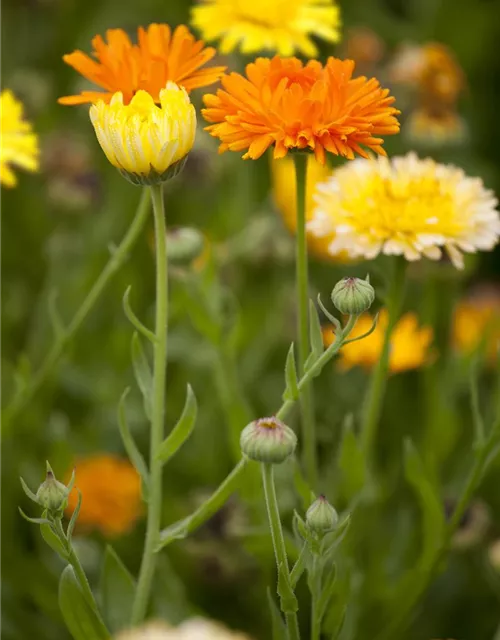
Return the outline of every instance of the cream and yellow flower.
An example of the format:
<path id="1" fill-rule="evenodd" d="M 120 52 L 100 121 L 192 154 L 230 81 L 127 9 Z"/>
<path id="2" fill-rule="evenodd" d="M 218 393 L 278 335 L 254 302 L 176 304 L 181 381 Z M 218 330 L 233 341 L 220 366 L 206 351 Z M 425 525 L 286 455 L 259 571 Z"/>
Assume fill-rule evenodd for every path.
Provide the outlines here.
<path id="1" fill-rule="evenodd" d="M 115 637 L 115 640 L 251 640 L 248 636 L 239 632 L 233 632 L 220 624 L 204 618 L 193 618 L 185 621 L 175 628 L 160 621 L 147 623 L 139 628 L 126 631 Z"/>
<path id="2" fill-rule="evenodd" d="M 164 89 L 160 91 L 160 106 L 156 105 L 151 95 L 144 91 L 138 91 L 126 106 L 123 102 L 123 95 L 119 92 L 114 94 L 109 104 L 101 101 L 90 107 L 90 117 L 100 144 L 110 163 L 121 171 L 123 175 L 136 184 L 156 184 L 176 175 L 183 165 L 186 158 L 194 143 L 196 128 L 196 113 L 185 90 L 170 81 Z"/>
<path id="3" fill-rule="evenodd" d="M 390 340 L 389 369 L 391 373 L 398 373 L 418 368 L 429 362 L 432 358 L 431 345 L 433 337 L 433 331 L 431 327 L 419 327 L 417 315 L 409 311 L 401 317 L 394 328 Z M 385 334 L 388 323 L 388 314 L 386 309 L 382 309 L 379 315 L 377 325 L 374 331 L 366 337 L 343 347 L 340 352 L 340 364 L 343 369 L 349 369 L 358 365 L 369 370 L 373 368 L 381 357 Z M 373 317 L 368 312 L 360 316 L 350 336 L 356 338 L 368 332 L 373 325 Z M 332 326 L 328 326 L 323 329 L 323 339 L 326 347 L 332 344 L 335 337 Z"/>
<path id="4" fill-rule="evenodd" d="M 473 253 L 479 250 L 492 250 L 500 239 L 500 216 L 496 209 L 497 201 L 492 191 L 485 188 L 481 179 L 467 177 L 462 170 L 454 166 L 438 164 L 431 159 L 420 159 L 412 152 L 403 157 L 356 160 L 335 171 L 332 177 L 317 187 L 313 217 L 308 223 L 308 230 L 318 237 L 336 234 L 328 248 L 332 255 L 345 250 L 351 258 L 373 259 L 379 254 L 402 255 L 409 261 L 419 260 L 423 256 L 435 260 L 440 259 L 444 249 L 456 268 L 463 268 L 463 252 Z"/>
<path id="5" fill-rule="evenodd" d="M 7 187 L 14 187 L 17 183 L 17 178 L 11 167 L 18 167 L 33 172 L 37 171 L 39 167 L 39 147 L 37 135 L 33 132 L 32 125 L 23 118 L 23 105 L 13 94 L 10 90 L 3 90 L 0 95 L 0 129 L 1 133 L 0 156 L 0 183 Z"/>
<path id="6" fill-rule="evenodd" d="M 337 42 L 340 38 L 339 28 L 340 22 L 339 10 L 332 0 L 202 0 L 199 5 L 193 8 L 191 22 L 201 33 L 203 38 L 208 41 L 218 40 L 220 53 L 228 53 L 238 48 L 244 54 L 258 53 L 263 51 L 276 52 L 283 56 L 290 56 L 298 52 L 309 58 L 315 57 L 319 51 L 310 36 L 316 36 L 330 42 Z"/>

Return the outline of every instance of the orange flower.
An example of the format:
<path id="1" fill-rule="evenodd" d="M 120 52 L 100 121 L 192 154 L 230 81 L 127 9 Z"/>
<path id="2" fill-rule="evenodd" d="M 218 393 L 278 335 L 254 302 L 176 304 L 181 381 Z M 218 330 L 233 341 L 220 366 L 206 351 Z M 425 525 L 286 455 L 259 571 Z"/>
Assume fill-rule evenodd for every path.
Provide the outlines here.
<path id="1" fill-rule="evenodd" d="M 453 338 L 455 347 L 462 353 L 470 354 L 478 349 L 483 348 L 488 364 L 495 365 L 498 361 L 498 355 L 500 351 L 500 292 L 494 288 L 484 288 L 477 291 L 471 297 L 460 302 L 455 310 L 453 328 Z"/>
<path id="2" fill-rule="evenodd" d="M 78 50 L 63 56 L 63 60 L 87 79 L 103 88 L 106 92 L 98 91 L 84 91 L 79 95 L 67 96 L 59 99 L 59 104 L 74 105 L 102 100 L 109 103 L 113 93 L 120 91 L 123 95 L 124 104 L 128 104 L 138 90 L 145 90 L 159 103 L 159 91 L 170 81 L 182 86 L 189 92 L 196 88 L 209 85 L 217 81 L 224 72 L 225 67 L 213 67 L 199 69 L 215 56 L 215 49 L 211 47 L 204 48 L 204 43 L 194 37 L 184 25 L 178 26 L 172 33 L 168 24 L 152 24 L 146 29 L 138 27 L 138 45 L 132 44 L 127 34 L 121 29 L 111 29 L 106 32 L 107 43 L 100 35 L 95 36 L 92 41 L 94 60 L 83 52 Z"/>
<path id="3" fill-rule="evenodd" d="M 243 158 L 257 159 L 273 144 L 275 158 L 284 157 L 290 149 L 312 149 L 318 161 L 324 164 L 326 151 L 352 159 L 355 153 L 367 158 L 367 148 L 385 156 L 382 138 L 375 136 L 398 133 L 399 125 L 395 115 L 400 112 L 390 106 L 394 101 L 387 89 L 382 89 L 376 79 L 352 78 L 354 62 L 330 57 L 324 67 L 317 61 L 313 60 L 304 65 L 298 58 L 258 58 L 246 67 L 246 77 L 234 72 L 222 78 L 223 90 L 218 90 L 216 95 L 210 94 L 203 96 L 206 107 L 202 112 L 206 120 L 212 124 L 206 128 L 212 136 L 220 139 L 219 152 L 247 150 Z"/>
<path id="4" fill-rule="evenodd" d="M 76 465 L 76 486 L 69 496 L 67 509 L 70 515 L 77 505 L 78 497 L 77 489 L 81 490 L 82 498 L 81 508 L 78 517 L 78 525 L 83 528 L 98 529 L 105 535 L 110 537 L 120 535 L 128 531 L 141 513 L 141 483 L 138 473 L 128 460 L 105 454 L 98 454 L 78 461 Z"/>

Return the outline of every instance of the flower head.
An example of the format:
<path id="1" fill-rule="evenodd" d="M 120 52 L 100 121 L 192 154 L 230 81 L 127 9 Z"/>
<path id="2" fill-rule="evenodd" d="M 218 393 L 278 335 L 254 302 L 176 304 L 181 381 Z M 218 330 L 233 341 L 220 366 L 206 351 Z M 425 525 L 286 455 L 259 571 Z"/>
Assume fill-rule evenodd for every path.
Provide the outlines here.
<path id="1" fill-rule="evenodd" d="M 430 347 L 433 336 L 432 327 L 419 327 L 416 315 L 408 311 L 397 323 L 392 333 L 390 341 L 389 370 L 393 373 L 398 373 L 418 368 L 430 361 L 432 357 Z M 372 369 L 381 357 L 385 333 L 388 323 L 388 315 L 386 309 L 381 309 L 375 330 L 368 336 L 358 341 L 345 345 L 340 352 L 340 363 L 343 369 L 349 369 L 355 366 L 360 366 L 368 370 Z M 369 331 L 373 323 L 373 317 L 367 313 L 360 316 L 349 338 L 356 338 Z M 332 327 L 328 326 L 323 329 L 323 336 L 326 347 L 333 343 L 334 335 Z"/>
<path id="2" fill-rule="evenodd" d="M 121 29 L 111 29 L 106 32 L 107 43 L 100 35 L 95 36 L 92 41 L 94 59 L 83 52 L 78 50 L 62 57 L 64 61 L 87 79 L 101 87 L 105 91 L 84 91 L 79 95 L 68 96 L 58 99 L 61 104 L 72 105 L 100 101 L 109 102 L 115 92 L 122 92 L 124 104 L 128 104 L 139 90 L 147 91 L 155 102 L 160 102 L 160 92 L 170 81 L 184 87 L 188 91 L 215 83 L 224 72 L 225 67 L 200 68 L 214 57 L 216 50 L 210 47 L 204 48 L 204 43 L 193 36 L 184 25 L 179 26 L 172 32 L 168 24 L 152 24 L 146 29 L 138 27 L 138 44 L 132 44 L 127 34 Z"/>
<path id="3" fill-rule="evenodd" d="M 16 99 L 10 90 L 3 90 L 0 95 L 0 131 L 1 135 L 0 156 L 0 181 L 4 186 L 13 187 L 17 185 L 17 179 L 12 169 L 13 165 L 33 172 L 37 171 L 39 166 L 39 148 L 37 135 L 33 132 L 31 123 L 23 119 L 23 104 Z"/>
<path id="4" fill-rule="evenodd" d="M 99 454 L 80 460 L 76 465 L 76 486 L 81 491 L 82 497 L 81 507 L 78 517 L 78 525 L 83 528 L 98 529 L 105 535 L 110 537 L 121 535 L 129 530 L 141 513 L 141 485 L 139 475 L 133 466 L 127 460 L 104 454 Z M 78 501 L 77 491 L 71 491 L 68 500 L 68 511 L 73 513 Z"/>
<path id="5" fill-rule="evenodd" d="M 297 443 L 297 438 L 292 429 L 275 417 L 268 417 L 259 419 L 252 422 L 245 427 L 241 433 L 240 442 L 242 452 L 251 459 L 261 462 L 278 464 L 284 462 L 295 450 Z"/>
<path id="6" fill-rule="evenodd" d="M 341 313 L 349 315 L 358 315 L 368 310 L 371 306 L 375 298 L 375 292 L 369 281 L 353 277 L 345 277 L 336 284 L 332 292 L 331 297 L 333 304 Z"/>
<path id="7" fill-rule="evenodd" d="M 453 338 L 455 346 L 459 351 L 471 354 L 484 344 L 487 361 L 493 365 L 497 362 L 500 348 L 500 292 L 496 290 L 478 291 L 478 293 L 460 302 L 455 310 L 453 326 Z"/>
<path id="8" fill-rule="evenodd" d="M 162 622 L 150 622 L 137 628 L 124 631 L 116 636 L 116 640 L 250 640 L 248 636 L 242 633 L 232 631 L 216 622 L 203 618 L 192 618 L 182 622 L 178 627 L 172 627 Z"/>
<path id="9" fill-rule="evenodd" d="M 160 91 L 160 107 L 155 104 L 152 97 L 146 91 L 138 91 L 128 105 L 124 105 L 122 93 L 115 94 L 108 105 L 102 101 L 90 107 L 90 117 L 95 129 L 98 140 L 109 161 L 134 183 L 141 184 L 151 184 L 161 182 L 176 174 L 182 167 L 186 156 L 193 146 L 196 129 L 196 113 L 185 90 L 172 83 L 168 83 L 166 88 Z"/>
<path id="10" fill-rule="evenodd" d="M 323 236 L 336 233 L 329 248 L 333 255 L 344 249 L 353 258 L 374 259 L 379 253 L 401 255 L 411 261 L 418 260 L 423 256 L 438 261 L 444 248 L 456 267 L 463 268 L 463 252 L 493 249 L 500 237 L 500 217 L 496 209 L 497 201 L 492 191 L 485 189 L 481 179 L 467 177 L 462 170 L 451 165 L 439 165 L 431 159 L 420 160 L 413 152 L 404 157 L 357 160 L 337 170 L 331 178 L 317 187 L 316 207 L 308 228 L 314 235 Z"/>
<path id="11" fill-rule="evenodd" d="M 206 128 L 212 136 L 221 139 L 220 151 L 246 151 L 243 158 L 258 159 L 270 146 L 274 146 L 274 158 L 282 158 L 291 150 L 312 150 L 320 163 L 325 164 L 325 150 L 352 160 L 355 153 L 367 156 L 366 148 L 385 155 L 382 136 L 399 132 L 399 125 L 395 116 L 399 112 L 391 105 L 394 101 L 387 89 L 382 89 L 376 79 L 352 78 L 355 63 L 349 59 L 344 61 L 330 57 L 324 67 L 314 59 L 304 65 L 298 58 L 260 58 L 246 67 L 246 77 L 234 72 L 222 78 L 223 89 L 204 96 L 205 108 L 202 115 L 212 124 Z"/>
<path id="12" fill-rule="evenodd" d="M 336 42 L 340 39 L 339 29 L 340 23 L 339 10 L 332 0 L 203 0 L 200 4 L 192 9 L 192 24 L 199 29 L 207 41 L 220 40 L 219 46 L 222 53 L 227 53 L 239 48 L 243 54 L 259 53 L 265 50 L 278 53 L 284 56 L 291 56 L 298 51 L 307 57 L 315 57 L 319 51 L 309 35 L 314 35 L 330 42 Z"/>

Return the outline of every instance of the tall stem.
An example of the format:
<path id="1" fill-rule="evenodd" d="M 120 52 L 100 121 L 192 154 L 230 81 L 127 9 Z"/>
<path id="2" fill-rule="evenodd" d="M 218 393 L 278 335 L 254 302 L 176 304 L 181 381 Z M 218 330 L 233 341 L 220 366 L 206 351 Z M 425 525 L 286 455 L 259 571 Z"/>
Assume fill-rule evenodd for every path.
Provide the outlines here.
<path id="1" fill-rule="evenodd" d="M 306 195 L 308 154 L 304 153 L 296 153 L 294 157 L 296 181 L 296 209 L 297 213 L 296 238 L 296 275 L 298 330 L 298 368 L 299 376 L 304 375 L 305 362 L 310 351 L 309 342 L 309 308 L 307 244 L 306 229 Z M 313 490 L 317 487 L 318 479 L 316 448 L 316 435 L 312 387 L 307 387 L 301 396 L 302 441 L 303 447 L 303 461 L 307 478 Z"/>
<path id="2" fill-rule="evenodd" d="M 137 624 L 143 620 L 146 614 L 154 573 L 156 561 L 155 548 L 159 540 L 162 500 L 162 462 L 156 456 L 164 436 L 167 348 L 168 314 L 168 285 L 166 228 L 162 185 L 151 186 L 155 225 L 156 247 L 156 311 L 154 357 L 152 411 L 150 441 L 150 485 L 146 537 L 142 560 L 132 614 L 132 624 Z"/>
<path id="3" fill-rule="evenodd" d="M 274 469 L 273 464 L 261 463 L 263 487 L 268 516 L 278 572 L 284 569 L 289 575 L 289 569 L 284 538 L 276 495 L 274 480 Z M 287 623 L 288 634 L 290 640 L 300 640 L 300 636 L 297 617 L 296 613 L 289 612 L 285 614 Z"/>
<path id="4" fill-rule="evenodd" d="M 107 263 L 79 308 L 68 325 L 55 340 L 39 368 L 28 383 L 13 399 L 4 412 L 2 429 L 4 434 L 15 418 L 29 402 L 43 384 L 61 357 L 67 345 L 73 338 L 95 305 L 114 275 L 122 266 L 139 237 L 149 216 L 150 196 L 149 190 L 145 188 L 137 209 L 134 219 L 126 234 Z"/>
<path id="5" fill-rule="evenodd" d="M 381 355 L 372 376 L 364 407 L 361 435 L 361 443 L 367 460 L 370 461 L 377 428 L 382 409 L 389 367 L 390 343 L 393 330 L 400 314 L 403 301 L 406 269 L 406 261 L 402 258 L 398 257 L 393 259 L 393 266 L 387 298 L 388 323 L 385 332 Z"/>

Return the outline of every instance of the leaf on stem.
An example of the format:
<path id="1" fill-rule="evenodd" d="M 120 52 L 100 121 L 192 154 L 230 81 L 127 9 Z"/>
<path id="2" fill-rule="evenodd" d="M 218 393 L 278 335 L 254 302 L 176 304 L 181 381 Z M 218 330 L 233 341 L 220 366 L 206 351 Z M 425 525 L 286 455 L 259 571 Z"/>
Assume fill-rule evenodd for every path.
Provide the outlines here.
<path id="1" fill-rule="evenodd" d="M 121 396 L 118 407 L 118 422 L 120 433 L 124 447 L 132 463 L 140 475 L 143 483 L 143 491 L 147 492 L 149 484 L 149 475 L 147 467 L 143 457 L 137 447 L 130 431 L 126 417 L 125 402 L 130 389 L 128 386 Z"/>
<path id="2" fill-rule="evenodd" d="M 22 477 L 20 477 L 20 482 L 23 490 L 29 499 L 38 504 L 38 500 L 35 494 L 31 491 L 26 483 Z"/>
<path id="3" fill-rule="evenodd" d="M 103 565 L 100 583 L 100 591 L 104 617 L 112 632 L 116 632 L 129 626 L 132 607 L 135 595 L 136 585 L 134 579 L 112 547 L 109 544 L 106 548 Z"/>
<path id="4" fill-rule="evenodd" d="M 43 538 L 47 545 L 54 551 L 63 559 L 67 561 L 69 555 L 68 550 L 66 546 L 65 541 L 61 540 L 60 538 L 54 530 L 50 523 L 42 523 L 40 526 L 40 531 Z M 45 517 L 48 511 L 44 511 L 42 515 Z"/>
<path id="5" fill-rule="evenodd" d="M 320 321 L 316 307 L 311 299 L 309 302 L 309 318 L 310 338 L 311 350 L 317 360 L 320 357 L 324 350 L 323 338 Z"/>
<path id="6" fill-rule="evenodd" d="M 298 602 L 291 585 L 287 566 L 281 563 L 278 568 L 278 581 L 277 590 L 280 597 L 281 609 L 284 613 L 296 613 L 298 610 Z"/>
<path id="7" fill-rule="evenodd" d="M 361 335 L 351 339 L 346 340 L 343 344 L 343 346 L 356 341 L 361 340 L 369 336 L 375 329 L 377 325 L 379 314 L 377 313 L 374 318 L 372 324 L 372 325 L 368 331 Z"/>
<path id="8" fill-rule="evenodd" d="M 321 309 L 323 313 L 334 326 L 336 335 L 339 335 L 342 331 L 342 326 L 339 320 L 329 312 L 323 304 L 321 300 L 320 294 L 318 294 L 317 299 L 318 304 Z"/>
<path id="9" fill-rule="evenodd" d="M 127 318 L 136 329 L 141 334 L 153 344 L 156 342 L 156 338 L 155 334 L 144 325 L 142 323 L 135 314 L 132 309 L 130 303 L 129 298 L 131 289 L 130 285 L 126 290 L 123 297 L 122 301 L 124 312 Z"/>
<path id="10" fill-rule="evenodd" d="M 279 610 L 272 596 L 269 587 L 267 590 L 267 599 L 271 616 L 272 640 L 288 640 L 288 635 L 287 631 L 286 626 Z"/>
<path id="11" fill-rule="evenodd" d="M 299 396 L 298 381 L 294 351 L 294 343 L 291 343 L 286 359 L 285 370 L 285 374 L 286 388 L 282 397 L 284 401 L 290 400 L 295 402 Z"/>
<path id="12" fill-rule="evenodd" d="M 77 504 L 73 512 L 69 523 L 67 528 L 66 535 L 69 544 L 71 544 L 72 537 L 74 528 L 75 527 L 80 510 L 82 502 L 82 495 L 81 491 L 77 488 L 78 495 Z"/>
<path id="13" fill-rule="evenodd" d="M 336 566 L 332 565 L 330 573 L 326 577 L 323 586 L 320 598 L 319 597 L 318 608 L 319 624 L 320 626 L 335 592 L 336 587 L 337 573 Z"/>
<path id="14" fill-rule="evenodd" d="M 308 557 L 309 551 L 308 545 L 306 541 L 304 541 L 298 558 L 294 565 L 290 574 L 290 582 L 293 589 L 295 589 L 297 583 L 306 567 L 306 562 Z"/>
<path id="15" fill-rule="evenodd" d="M 132 357 L 134 372 L 136 380 L 144 400 L 144 407 L 146 416 L 150 421 L 151 417 L 151 402 L 153 386 L 153 378 L 150 366 L 147 358 L 142 346 L 138 333 L 134 332 L 131 345 Z"/>
<path id="16" fill-rule="evenodd" d="M 190 436 L 194 427 L 197 415 L 197 403 L 195 395 L 190 385 L 188 384 L 185 404 L 181 415 L 177 423 L 167 438 L 165 439 L 155 457 L 165 463 L 174 456 L 179 449 Z"/>
<path id="17" fill-rule="evenodd" d="M 20 514 L 24 519 L 33 524 L 50 524 L 50 521 L 46 518 L 32 518 L 26 515 L 23 510 L 19 507 L 18 508 Z"/>

